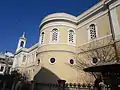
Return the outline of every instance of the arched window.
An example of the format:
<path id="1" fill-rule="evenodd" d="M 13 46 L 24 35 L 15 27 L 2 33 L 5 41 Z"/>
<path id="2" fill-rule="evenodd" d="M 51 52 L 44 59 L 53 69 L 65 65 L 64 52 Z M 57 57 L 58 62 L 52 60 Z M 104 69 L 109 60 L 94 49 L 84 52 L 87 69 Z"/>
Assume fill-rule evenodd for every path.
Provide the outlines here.
<path id="1" fill-rule="evenodd" d="M 24 43 L 24 41 L 21 41 L 20 46 L 21 47 L 23 47 Z"/>
<path id="2" fill-rule="evenodd" d="M 90 40 L 92 40 L 96 38 L 97 38 L 96 25 L 95 24 L 91 24 L 89 27 L 89 30 Z"/>
<path id="3" fill-rule="evenodd" d="M 58 41 L 58 29 L 54 28 L 52 31 L 52 41 L 54 42 Z"/>
<path id="4" fill-rule="evenodd" d="M 40 59 L 38 59 L 37 63 L 39 66 L 40 62 Z"/>
<path id="5" fill-rule="evenodd" d="M 23 61 L 24 63 L 26 59 L 26 55 L 24 55 L 23 57 Z"/>
<path id="6" fill-rule="evenodd" d="M 41 45 L 43 43 L 44 39 L 44 32 L 42 32 L 41 35 Z"/>
<path id="7" fill-rule="evenodd" d="M 69 30 L 69 38 L 68 36 L 69 40 L 69 43 L 75 43 L 75 32 L 73 30 Z"/>

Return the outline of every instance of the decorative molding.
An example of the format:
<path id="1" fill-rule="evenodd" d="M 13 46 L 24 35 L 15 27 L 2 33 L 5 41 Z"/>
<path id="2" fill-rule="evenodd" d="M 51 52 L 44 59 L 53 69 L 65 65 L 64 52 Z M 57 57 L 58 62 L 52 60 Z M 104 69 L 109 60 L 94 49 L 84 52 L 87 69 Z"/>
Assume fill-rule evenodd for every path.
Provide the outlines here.
<path id="1" fill-rule="evenodd" d="M 95 41 L 98 41 L 105 38 L 112 36 L 112 34 L 107 35 L 102 37 L 100 37 L 94 40 L 90 41 L 86 43 L 84 43 L 77 47 L 80 47 L 86 45 Z"/>
<path id="2" fill-rule="evenodd" d="M 71 23 L 77 25 L 77 22 L 73 22 L 68 20 L 62 19 L 55 19 L 51 20 L 48 20 L 50 21 L 43 23 L 40 27 L 39 25 L 39 29 L 40 29 L 46 25 L 47 24 L 51 22 L 62 21 Z"/>
<path id="3" fill-rule="evenodd" d="M 52 27 L 53 29 L 53 27 L 64 26 L 76 29 L 77 25 L 73 25 L 73 27 L 71 24 L 65 23 L 67 24 L 60 22 L 62 23 L 51 23 L 50 25 L 46 25 L 43 27 L 42 27 L 41 31 L 43 31 L 48 28 Z"/>
<path id="4" fill-rule="evenodd" d="M 75 65 L 76 63 L 76 59 L 73 57 L 72 57 L 67 60 L 68 64 L 72 65 Z M 72 64 L 70 62 L 71 59 L 75 62 Z"/>
<path id="5" fill-rule="evenodd" d="M 53 28 L 50 30 L 50 38 L 49 43 L 54 44 L 58 44 L 59 43 L 60 31 L 57 27 L 55 27 Z M 52 34 L 53 36 L 52 30 L 55 28 L 58 30 L 57 35 L 57 41 L 52 41 L 52 36 L 53 38 Z"/>
<path id="6" fill-rule="evenodd" d="M 45 23 L 55 20 L 59 20 L 59 21 L 63 20 L 61 21 L 66 21 L 74 23 L 78 22 L 75 20 L 77 20 L 75 16 L 65 13 L 53 13 L 55 14 L 51 14 L 47 16 L 43 19 L 41 24 L 40 24 L 39 28 L 42 27 Z"/>
<path id="7" fill-rule="evenodd" d="M 104 7 L 104 1 L 102 1 L 92 7 L 81 14 L 77 17 L 79 22 L 80 21 L 81 21 L 86 18 L 93 14 Z"/>
<path id="8" fill-rule="evenodd" d="M 83 24 L 78 24 L 77 29 L 77 30 L 85 25 L 86 25 L 91 22 L 103 16 L 108 13 L 108 10 L 105 11 L 96 16 L 94 16 L 94 18 L 89 19 L 82 23 Z"/>
<path id="9" fill-rule="evenodd" d="M 50 57 L 48 61 L 49 63 L 49 64 L 53 65 L 56 64 L 56 58 L 54 57 Z M 55 58 L 55 62 L 53 63 L 52 64 L 50 60 L 51 58 Z"/>
<path id="10" fill-rule="evenodd" d="M 68 43 L 67 41 L 68 45 L 71 45 L 76 46 L 76 31 L 75 30 L 77 29 L 70 28 L 66 31 L 68 31 L 67 38 Z M 71 42 L 69 42 L 69 31 L 72 30 L 74 31 L 73 39 L 73 43 Z"/>
<path id="11" fill-rule="evenodd" d="M 98 29 L 97 24 L 93 22 L 94 23 L 90 23 L 87 27 L 88 33 L 88 41 L 92 41 L 90 37 L 90 28 L 89 28 L 91 24 L 94 24 L 95 25 L 96 37 L 95 39 L 99 38 L 98 37 Z"/>
<path id="12" fill-rule="evenodd" d="M 84 19 L 95 13 L 99 10 L 103 8 L 105 5 L 106 4 L 110 3 L 112 0 L 103 1 L 105 0 L 101 1 L 97 4 L 92 7 L 83 13 L 76 17 L 68 14 L 66 13 L 64 13 L 62 17 L 62 15 L 59 15 L 63 13 L 59 13 L 55 14 L 57 13 L 49 15 L 43 19 L 41 25 L 40 26 L 44 23 L 50 21 L 52 22 L 52 20 L 57 20 L 61 21 L 59 20 L 63 21 L 67 21 L 68 20 L 69 21 L 70 20 L 76 23 L 76 24 L 83 20 Z M 87 25 L 87 23 L 96 19 L 102 16 L 108 12 L 108 10 L 104 11 L 103 10 L 103 14 L 102 12 L 100 15 L 98 15 L 94 18 L 87 22 L 86 23 Z M 116 4 L 111 4 L 110 8 L 113 8 L 119 5 L 120 3 L 120 1 L 119 0 L 114 3 Z M 84 25 L 86 25 L 84 24 L 79 27 L 77 28 L 79 28 Z M 73 16 L 69 18 L 68 16 Z"/>
<path id="13" fill-rule="evenodd" d="M 110 10 L 115 8 L 116 7 L 120 5 L 120 0 L 115 1 L 117 2 L 112 3 L 109 7 Z"/>
<path id="14" fill-rule="evenodd" d="M 75 45 L 66 43 L 56 43 L 59 45 L 66 45 L 74 47 L 77 47 Z M 56 45 L 53 43 L 50 43 L 46 44 L 42 44 L 38 46 L 41 47 L 42 47 L 50 45 Z"/>
<path id="15" fill-rule="evenodd" d="M 39 43 L 37 43 L 35 44 L 29 48 L 22 48 L 14 54 L 16 55 L 22 52 L 28 53 L 36 49 L 37 49 L 37 48 L 39 45 Z"/>
<path id="16" fill-rule="evenodd" d="M 118 40 L 120 37 L 119 38 L 120 34 L 120 26 L 118 20 L 117 11 L 116 13 L 116 8 L 114 8 L 110 10 L 111 18 L 114 32 L 115 38 L 115 40 Z"/>
<path id="17" fill-rule="evenodd" d="M 40 53 L 40 51 L 36 53 L 38 54 L 48 52 L 66 52 L 76 54 L 76 52 L 64 50 L 44 50 L 46 51 L 41 51 Z"/>

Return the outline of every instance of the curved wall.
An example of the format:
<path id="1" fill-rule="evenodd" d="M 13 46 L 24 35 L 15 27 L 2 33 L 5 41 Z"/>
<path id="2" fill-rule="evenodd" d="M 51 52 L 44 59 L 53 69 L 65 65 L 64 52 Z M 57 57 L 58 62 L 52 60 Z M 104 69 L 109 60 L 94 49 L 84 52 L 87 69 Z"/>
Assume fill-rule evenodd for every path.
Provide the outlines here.
<path id="1" fill-rule="evenodd" d="M 46 68 L 47 69 L 53 73 L 60 79 L 66 80 L 68 82 L 77 82 L 77 74 L 76 70 L 71 67 L 70 60 L 72 59 L 74 62 L 75 64 L 76 55 L 75 57 L 76 50 L 75 45 L 77 44 L 72 44 L 68 42 L 68 34 L 69 30 L 73 30 L 76 31 L 76 26 L 75 22 L 72 22 L 72 19 L 70 17 L 74 17 L 73 16 L 64 14 L 63 16 L 63 13 L 61 18 L 61 14 L 54 14 L 49 16 L 48 16 L 44 19 L 43 20 L 41 26 L 42 26 L 40 31 L 41 33 L 44 32 L 43 43 L 41 43 L 39 47 L 37 53 L 38 51 L 37 59 L 40 59 L 42 67 Z M 51 39 L 51 32 L 54 28 L 58 29 L 59 34 L 58 39 L 58 41 L 54 43 L 55 42 L 51 42 L 50 37 Z M 50 60 L 51 58 L 55 58 L 55 62 L 53 63 L 52 64 Z M 68 18 L 68 16 L 69 17 L 69 21 Z M 48 82 L 47 80 L 46 82 Z M 54 83 L 53 81 L 52 83 Z M 56 81 L 57 83 L 57 80 Z"/>

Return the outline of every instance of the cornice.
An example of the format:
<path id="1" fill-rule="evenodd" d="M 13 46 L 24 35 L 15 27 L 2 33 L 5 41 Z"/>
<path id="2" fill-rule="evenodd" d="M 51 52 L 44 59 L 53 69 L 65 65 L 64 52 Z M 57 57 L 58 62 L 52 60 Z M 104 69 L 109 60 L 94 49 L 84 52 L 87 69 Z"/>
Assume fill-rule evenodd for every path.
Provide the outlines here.
<path id="1" fill-rule="evenodd" d="M 46 51 L 41 51 L 37 52 L 37 55 L 41 53 L 50 52 L 66 52 L 75 54 L 77 53 L 72 51 L 66 50 L 44 50 Z"/>
<path id="2" fill-rule="evenodd" d="M 48 20 L 44 21 L 42 21 L 39 27 L 40 30 L 45 24 L 46 26 L 46 24 L 51 22 L 62 21 L 72 23 L 72 24 L 77 25 L 77 21 L 75 20 L 76 21 L 72 20 L 67 19 L 69 18 L 64 18 L 61 17 L 57 18 L 52 18 Z"/>
<path id="3" fill-rule="evenodd" d="M 29 48 L 22 48 L 15 53 L 15 55 L 19 54 L 20 52 L 24 52 L 29 53 L 31 51 L 35 50 L 38 46 L 39 43 L 36 43 L 36 44 Z"/>
<path id="4" fill-rule="evenodd" d="M 104 13 L 104 9 L 108 9 L 104 6 L 107 4 L 110 4 L 116 2 L 113 0 L 103 0 L 101 1 L 89 9 L 78 16 L 77 17 L 66 13 L 57 13 L 51 14 L 45 17 L 41 22 L 41 23 L 39 27 L 40 29 L 45 25 L 50 22 L 59 21 L 63 21 L 72 23 L 76 25 L 77 25 L 84 20 L 91 17 L 91 16 L 96 14 L 100 12 L 99 11 L 103 10 L 102 13 L 103 11 Z"/>
<path id="5" fill-rule="evenodd" d="M 52 45 L 53 48 L 54 46 L 54 44 L 48 44 L 40 46 L 39 47 L 37 51 L 37 54 L 47 52 L 65 52 L 74 53 L 75 55 L 76 51 L 76 46 L 64 44 L 57 44 L 61 46 L 62 45 L 68 46 L 69 48 L 73 48 L 73 50 L 69 49 L 59 48 L 59 47 L 55 49 L 48 49 L 42 50 L 42 48 L 44 48 L 48 47 Z M 55 45 L 56 45 L 56 44 L 55 43 Z"/>
<path id="6" fill-rule="evenodd" d="M 54 27 L 52 26 L 56 27 L 60 26 L 64 26 L 75 29 L 78 27 L 75 25 L 68 24 L 60 23 L 52 23 L 54 24 L 46 25 L 42 28 L 42 32 L 43 31 L 47 28 Z"/>

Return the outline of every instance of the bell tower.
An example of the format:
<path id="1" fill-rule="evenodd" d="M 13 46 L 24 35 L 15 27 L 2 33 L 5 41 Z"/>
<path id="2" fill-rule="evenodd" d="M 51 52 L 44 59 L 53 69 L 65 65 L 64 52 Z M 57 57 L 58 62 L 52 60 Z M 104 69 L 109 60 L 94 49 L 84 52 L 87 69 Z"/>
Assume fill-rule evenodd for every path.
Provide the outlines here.
<path id="1" fill-rule="evenodd" d="M 23 32 L 23 34 L 20 38 L 18 44 L 16 51 L 16 52 L 22 48 L 25 48 L 26 43 L 25 32 Z"/>

